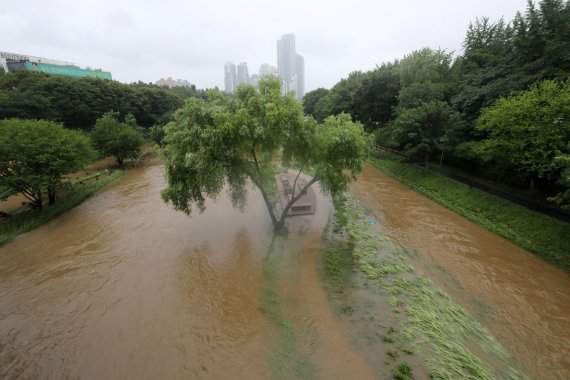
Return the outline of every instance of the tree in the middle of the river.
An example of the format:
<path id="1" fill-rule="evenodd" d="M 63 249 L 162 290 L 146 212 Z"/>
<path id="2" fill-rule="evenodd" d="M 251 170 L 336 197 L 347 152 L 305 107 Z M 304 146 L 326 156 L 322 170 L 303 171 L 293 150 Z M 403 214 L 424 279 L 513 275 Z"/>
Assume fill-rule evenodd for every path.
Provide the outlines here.
<path id="1" fill-rule="evenodd" d="M 309 187 L 318 181 L 323 192 L 333 195 L 345 191 L 361 170 L 369 149 L 369 140 L 361 124 L 352 122 L 350 116 L 343 114 L 327 118 L 323 124 L 318 124 L 311 118 L 304 118 L 301 104 L 291 95 L 281 95 L 281 84 L 278 78 L 270 76 L 260 81 L 257 88 L 250 85 L 240 86 L 233 98 L 216 91 L 208 92 L 208 102 L 200 99 L 189 99 L 183 108 L 177 111 L 173 121 L 165 127 L 166 134 L 164 154 L 166 165 L 167 188 L 162 191 L 162 199 L 173 204 L 176 209 L 190 214 L 193 208 L 204 211 L 206 197 L 215 198 L 226 186 L 234 207 L 241 210 L 246 205 L 248 180 L 260 190 L 271 218 L 275 230 L 283 229 L 288 210 Z M 311 179 L 307 180 L 302 190 L 293 196 L 280 215 L 275 212 L 273 194 L 275 166 L 279 156 L 283 167 L 295 168 L 298 172 L 297 179 L 302 172 L 311 173 Z"/>

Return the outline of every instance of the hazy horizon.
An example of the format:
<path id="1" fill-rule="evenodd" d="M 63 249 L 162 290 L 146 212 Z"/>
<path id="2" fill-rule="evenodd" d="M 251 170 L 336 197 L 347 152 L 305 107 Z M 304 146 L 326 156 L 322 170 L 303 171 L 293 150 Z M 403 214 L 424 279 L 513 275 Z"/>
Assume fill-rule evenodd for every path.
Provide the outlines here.
<path id="1" fill-rule="evenodd" d="M 424 47 L 440 48 L 459 53 L 469 23 L 479 17 L 489 17 L 492 22 L 502 18 L 509 22 L 518 11 L 525 12 L 526 0 L 489 1 L 447 0 L 436 1 L 408 0 L 396 2 L 358 0 L 349 2 L 325 1 L 302 2 L 297 0 L 272 4 L 258 0 L 248 0 L 240 2 L 216 1 L 205 3 L 165 0 L 159 5 L 150 1 L 124 1 L 119 4 L 108 0 L 75 2 L 66 0 L 32 1 L 21 3 L 0 4 L 0 33 L 3 37 L 0 50 L 15 53 L 73 62 L 82 67 L 101 68 L 112 73 L 114 79 L 124 82 L 154 82 L 162 78 L 185 79 L 199 88 L 224 87 L 224 63 L 229 62 L 247 62 L 250 74 L 256 73 L 261 63 L 277 64 L 277 41 L 283 34 L 292 33 L 296 35 L 296 51 L 305 57 L 306 92 L 322 87 L 329 88 L 352 71 L 373 69 L 376 65 L 394 60 Z"/>

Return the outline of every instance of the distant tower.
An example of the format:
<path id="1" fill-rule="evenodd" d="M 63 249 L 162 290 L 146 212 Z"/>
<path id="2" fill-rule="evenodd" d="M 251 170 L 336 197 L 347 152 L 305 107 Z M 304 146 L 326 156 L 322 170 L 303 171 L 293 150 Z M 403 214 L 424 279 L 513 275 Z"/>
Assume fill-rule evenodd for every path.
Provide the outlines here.
<path id="1" fill-rule="evenodd" d="M 305 77 L 304 58 L 300 55 L 296 53 L 295 67 L 297 83 L 296 92 L 296 96 L 298 100 L 302 100 L 305 93 Z"/>
<path id="2" fill-rule="evenodd" d="M 248 71 L 247 64 L 246 62 L 242 62 L 238 64 L 237 69 L 237 83 L 236 87 L 242 84 L 248 84 L 249 82 L 249 75 Z"/>
<path id="3" fill-rule="evenodd" d="M 236 87 L 237 80 L 236 69 L 236 65 L 231 62 L 227 62 L 225 66 L 225 91 L 228 93 L 234 93 L 237 86 Z"/>
<path id="4" fill-rule="evenodd" d="M 277 56 L 278 74 L 283 82 L 282 86 L 282 90 L 285 94 L 291 91 L 296 91 L 296 89 L 293 85 L 295 78 L 295 38 L 294 34 L 285 34 L 277 42 Z"/>
<path id="5" fill-rule="evenodd" d="M 278 74 L 282 81 L 282 93 L 288 93 L 291 91 L 295 91 L 297 99 L 302 99 L 304 92 L 304 76 L 304 58 L 296 53 L 295 42 L 295 38 L 294 34 L 285 34 L 277 42 L 277 52 Z"/>
<path id="6" fill-rule="evenodd" d="M 267 63 L 263 63 L 262 65 L 261 63 L 258 73 L 259 77 L 261 78 L 267 75 L 278 75 L 278 71 L 277 68 Z"/>

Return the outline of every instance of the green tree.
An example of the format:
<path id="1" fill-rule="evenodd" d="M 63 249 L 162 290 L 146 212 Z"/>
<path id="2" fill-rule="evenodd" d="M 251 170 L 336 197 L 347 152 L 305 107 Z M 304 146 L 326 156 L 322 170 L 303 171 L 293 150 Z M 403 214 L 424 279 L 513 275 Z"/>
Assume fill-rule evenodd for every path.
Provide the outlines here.
<path id="1" fill-rule="evenodd" d="M 502 19 L 494 23 L 487 18 L 481 18 L 470 24 L 463 43 L 464 54 L 458 58 L 454 66 L 459 77 L 459 91 L 452 101 L 456 109 L 461 112 L 471 128 L 472 128 L 482 109 L 491 106 L 499 97 L 508 95 L 512 90 L 520 90 L 524 87 L 516 77 L 515 71 L 513 41 L 513 30 L 511 25 L 505 23 Z M 466 136 L 467 140 L 473 136 Z"/>
<path id="2" fill-rule="evenodd" d="M 164 141 L 165 135 L 164 126 L 160 125 L 155 125 L 149 129 L 149 137 L 157 144 L 162 147 L 164 145 Z"/>
<path id="3" fill-rule="evenodd" d="M 523 89 L 536 82 L 548 79 L 566 79 L 570 71 L 570 23 L 570 2 L 566 0 L 542 0 L 537 7 L 532 1 L 528 1 L 527 9 L 524 16 L 517 14 L 513 22 L 514 34 L 513 38 L 515 71 L 520 82 L 524 84 Z"/>
<path id="4" fill-rule="evenodd" d="M 441 152 L 443 157 L 443 152 L 448 152 L 452 150 L 463 127 L 463 123 L 459 115 L 448 103 L 437 100 L 421 103 L 418 107 L 403 109 L 395 120 L 390 125 L 390 145 L 398 147 L 411 157 L 414 158 L 424 159 L 427 167 L 432 154 Z"/>
<path id="5" fill-rule="evenodd" d="M 401 89 L 398 95 L 398 105 L 395 112 L 396 117 L 382 129 L 378 133 L 379 143 L 388 145 L 405 152 L 412 158 L 420 158 L 425 160 L 426 166 L 429 165 L 430 157 L 439 152 L 443 159 L 443 152 L 451 150 L 462 130 L 463 124 L 459 113 L 450 107 L 449 100 L 453 93 L 454 82 L 451 67 L 451 55 L 441 50 L 424 49 L 415 51 L 397 63 L 394 70 L 399 74 Z"/>
<path id="6" fill-rule="evenodd" d="M 394 118 L 394 111 L 398 103 L 398 95 L 400 91 L 400 78 L 399 74 L 395 69 L 396 65 L 391 63 L 381 65 L 375 69 L 364 74 L 360 83 L 355 92 L 353 101 L 354 106 L 351 112 L 355 113 L 360 121 L 366 125 L 369 130 L 376 129 L 380 126 L 384 125 Z"/>
<path id="7" fill-rule="evenodd" d="M 332 115 L 337 115 L 341 113 L 346 113 L 351 114 L 353 120 L 358 120 L 359 116 L 355 111 L 356 98 L 358 90 L 361 84 L 365 74 L 359 71 L 356 71 L 349 74 L 348 78 L 342 79 L 324 96 L 319 99 L 315 105 L 314 114 L 315 119 L 320 122 L 324 121 L 325 118 Z"/>
<path id="8" fill-rule="evenodd" d="M 559 180 L 559 184 L 563 187 L 563 190 L 558 194 L 554 197 L 548 199 L 558 204 L 562 209 L 570 211 L 570 154 L 564 154 L 556 157 L 555 161 L 562 169 L 561 175 Z M 570 151 L 570 143 L 569 141 L 568 151 Z"/>
<path id="9" fill-rule="evenodd" d="M 118 111 L 123 118 L 130 113 L 134 115 L 140 125 L 147 128 L 159 122 L 163 115 L 172 112 L 182 106 L 183 100 L 176 94 L 169 89 L 164 89 L 157 86 L 143 83 L 125 84 L 115 81 L 90 78 L 75 78 L 59 76 L 51 76 L 47 74 L 23 70 L 19 70 L 15 72 L 0 76 L 0 92 L 7 96 L 0 96 L 0 118 L 18 117 L 23 118 L 43 119 L 61 122 L 68 128 L 92 128 L 97 118 L 112 110 Z"/>
<path id="10" fill-rule="evenodd" d="M 95 156 L 89 138 L 80 132 L 65 129 L 62 125 L 50 121 L 36 120 L 6 119 L 0 122 L 0 188 L 10 189 L 10 193 L 21 193 L 37 207 L 41 209 L 43 205 L 42 196 L 47 193 L 50 205 L 54 203 L 56 192 L 62 184 L 63 176 L 78 170 L 91 161 Z"/>
<path id="11" fill-rule="evenodd" d="M 118 164 L 122 169 L 125 158 L 136 158 L 138 154 L 138 150 L 143 142 L 143 137 L 133 117 L 127 117 L 126 122 L 122 123 L 118 120 L 118 113 L 114 112 L 108 112 L 98 119 L 91 134 L 91 138 L 95 146 L 102 154 L 115 156 Z"/>
<path id="12" fill-rule="evenodd" d="M 507 98 L 501 98 L 496 105 L 484 110 L 477 123 L 476 129 L 487 136 L 477 148 L 481 157 L 488 161 L 493 160 L 500 164 L 507 164 L 515 171 L 525 173 L 530 181 L 530 189 L 534 189 L 535 180 L 540 177 L 554 182 L 560 175 L 561 168 L 555 157 L 569 154 L 568 140 L 570 142 L 570 80 L 560 84 L 554 81 L 548 80 L 533 86 L 527 91 L 514 94 Z"/>
<path id="13" fill-rule="evenodd" d="M 309 92 L 304 95 L 303 100 L 303 110 L 305 115 L 309 115 L 314 116 L 315 111 L 315 107 L 319 100 L 327 94 L 329 90 L 322 88 L 317 88 L 317 89 Z"/>
<path id="14" fill-rule="evenodd" d="M 265 202 L 275 230 L 283 228 L 287 214 L 290 208 L 312 184 L 319 181 L 324 192 L 334 194 L 344 191 L 361 169 L 368 152 L 368 138 L 360 124 L 352 122 L 348 114 L 327 118 L 324 125 L 319 125 L 311 118 L 305 120 L 300 104 L 290 95 L 281 95 L 279 78 L 267 77 L 259 82 L 257 89 L 248 85 L 239 87 L 234 98 L 227 97 L 218 91 L 209 91 L 208 96 L 209 100 L 189 99 L 183 108 L 175 114 L 175 119 L 165 127 L 167 145 L 164 151 L 166 167 L 167 188 L 162 191 L 163 200 L 173 203 L 175 208 L 189 214 L 194 207 L 201 211 L 205 210 L 205 197 L 217 197 L 226 184 L 233 206 L 241 209 L 246 203 L 248 179 L 259 189 Z M 292 199 L 279 216 L 275 213 L 269 191 L 274 186 L 273 153 L 282 150 L 283 164 L 298 167 L 298 177 L 304 169 L 314 173 L 301 192 L 292 195 Z"/>

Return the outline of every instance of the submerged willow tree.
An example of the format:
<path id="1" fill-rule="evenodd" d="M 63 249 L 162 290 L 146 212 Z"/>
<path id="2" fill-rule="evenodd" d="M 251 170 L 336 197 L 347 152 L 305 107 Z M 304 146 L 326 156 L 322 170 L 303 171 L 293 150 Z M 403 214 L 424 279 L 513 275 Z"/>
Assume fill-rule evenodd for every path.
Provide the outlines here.
<path id="1" fill-rule="evenodd" d="M 216 91 L 209 92 L 207 101 L 194 98 L 187 100 L 184 107 L 175 113 L 174 120 L 165 127 L 167 145 L 164 150 L 166 169 L 167 188 L 162 191 L 162 197 L 177 209 L 190 214 L 195 207 L 202 213 L 205 209 L 205 197 L 215 198 L 226 186 L 234 208 L 241 209 L 245 208 L 249 180 L 261 191 L 275 230 L 282 229 L 290 208 L 310 186 L 319 181 L 323 192 L 333 195 L 345 191 L 361 170 L 368 153 L 369 140 L 361 124 L 352 122 L 350 116 L 343 114 L 327 118 L 323 124 L 318 124 L 311 118 L 304 118 L 301 104 L 291 95 L 280 95 L 281 83 L 277 77 L 269 76 L 260 81 L 257 88 L 250 85 L 240 86 L 234 99 Z M 313 173 L 312 177 L 298 194 L 292 194 L 291 199 L 279 216 L 275 213 L 271 190 L 274 185 L 275 156 L 281 156 L 282 166 L 297 168 L 299 177 L 303 171 Z"/>

